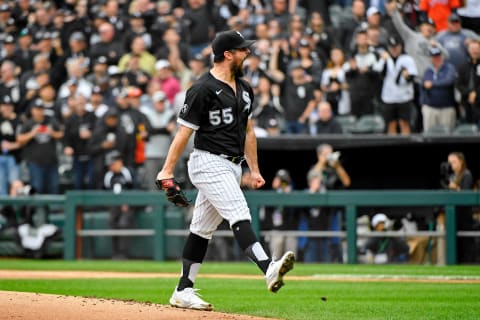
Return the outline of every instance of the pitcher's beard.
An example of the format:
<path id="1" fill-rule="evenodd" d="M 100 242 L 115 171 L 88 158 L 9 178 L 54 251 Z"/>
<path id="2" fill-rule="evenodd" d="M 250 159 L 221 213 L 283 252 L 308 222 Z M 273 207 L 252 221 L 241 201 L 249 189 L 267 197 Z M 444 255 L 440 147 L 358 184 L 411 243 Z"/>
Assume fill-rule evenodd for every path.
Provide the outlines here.
<path id="1" fill-rule="evenodd" d="M 236 78 L 245 76 L 244 75 L 243 64 L 243 62 L 238 65 L 234 65 L 232 69 L 232 72 Z"/>

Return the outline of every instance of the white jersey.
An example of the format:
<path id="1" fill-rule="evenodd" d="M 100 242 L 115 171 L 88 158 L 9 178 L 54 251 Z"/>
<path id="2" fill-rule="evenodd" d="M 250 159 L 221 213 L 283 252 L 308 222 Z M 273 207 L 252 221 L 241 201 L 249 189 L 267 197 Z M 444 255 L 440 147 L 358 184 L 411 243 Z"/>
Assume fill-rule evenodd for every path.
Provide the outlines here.
<path id="1" fill-rule="evenodd" d="M 403 70 L 407 70 L 410 75 L 415 77 L 418 74 L 415 62 L 412 57 L 406 54 L 402 54 L 395 60 L 390 58 L 385 61 L 385 66 L 386 70 L 381 95 L 382 101 L 386 103 L 405 103 L 413 100 L 414 96 L 414 83 L 405 79 L 401 74 Z"/>

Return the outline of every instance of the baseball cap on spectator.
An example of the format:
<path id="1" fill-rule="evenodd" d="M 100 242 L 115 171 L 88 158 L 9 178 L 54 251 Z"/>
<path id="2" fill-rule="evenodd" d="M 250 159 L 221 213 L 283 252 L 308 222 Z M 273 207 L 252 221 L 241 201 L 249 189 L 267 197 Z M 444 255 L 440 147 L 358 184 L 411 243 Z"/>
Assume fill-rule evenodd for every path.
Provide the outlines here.
<path id="1" fill-rule="evenodd" d="M 119 115 L 119 113 L 115 107 L 109 107 L 107 111 L 106 112 L 105 111 L 104 118 L 111 117 L 118 117 Z"/>
<path id="2" fill-rule="evenodd" d="M 429 51 L 430 56 L 438 56 L 442 55 L 442 51 L 437 47 L 431 47 L 430 46 Z"/>
<path id="3" fill-rule="evenodd" d="M 6 36 L 4 40 L 4 44 L 15 44 L 16 41 L 15 40 L 14 36 L 9 34 L 9 35 Z"/>
<path id="4" fill-rule="evenodd" d="M 9 95 L 5 95 L 1 101 L 0 103 L 3 105 L 12 105 L 12 106 L 14 105 L 14 101 L 13 100 Z"/>
<path id="5" fill-rule="evenodd" d="M 386 223 L 388 219 L 386 215 L 382 213 L 378 213 L 374 215 L 371 222 L 372 227 L 374 228 L 380 223 Z"/>
<path id="6" fill-rule="evenodd" d="M 130 19 L 143 19 L 142 13 L 137 11 L 136 12 L 132 12 L 129 16 Z"/>
<path id="7" fill-rule="evenodd" d="M 290 72 L 296 69 L 304 69 L 300 60 L 292 60 L 288 66 L 288 71 Z"/>
<path id="8" fill-rule="evenodd" d="M 85 36 L 82 32 L 76 31 L 71 34 L 69 38 L 69 41 L 84 41 L 86 40 Z"/>
<path id="9" fill-rule="evenodd" d="M 94 64 L 107 64 L 107 58 L 104 56 L 100 56 L 96 58 L 94 62 Z"/>
<path id="10" fill-rule="evenodd" d="M 4 3 L 0 5 L 0 12 L 9 12 L 10 10 L 10 8 L 8 4 Z"/>
<path id="11" fill-rule="evenodd" d="M 451 13 L 451 14 L 448 19 L 449 22 L 461 22 L 461 19 L 459 15 L 455 13 Z"/>
<path id="12" fill-rule="evenodd" d="M 401 40 L 398 37 L 394 36 L 390 36 L 392 37 L 389 37 L 387 43 L 389 47 L 394 47 L 401 44 Z"/>
<path id="13" fill-rule="evenodd" d="M 370 6 L 367 11 L 366 14 L 367 17 L 370 17 L 376 14 L 380 14 L 380 12 L 376 6 Z"/>
<path id="14" fill-rule="evenodd" d="M 212 48 L 213 52 L 216 57 L 223 56 L 223 52 L 235 49 L 249 48 L 256 41 L 252 40 L 246 40 L 241 33 L 237 31 L 232 30 L 230 31 L 226 31 L 218 33 L 215 37 L 212 43 Z"/>
<path id="15" fill-rule="evenodd" d="M 301 40 L 300 38 L 299 45 L 301 47 L 310 47 L 310 45 L 307 39 L 302 38 Z"/>
<path id="16" fill-rule="evenodd" d="M 132 86 L 127 89 L 127 96 L 130 98 L 138 98 L 142 96 L 142 90 L 140 88 L 133 86 Z"/>
<path id="17" fill-rule="evenodd" d="M 78 85 L 78 79 L 74 77 L 70 78 L 66 81 L 66 86 L 69 86 Z"/>
<path id="18" fill-rule="evenodd" d="M 24 28 L 19 32 L 19 36 L 21 37 L 25 36 L 29 36 L 30 35 L 31 37 L 31 33 L 29 29 L 28 28 Z"/>
<path id="19" fill-rule="evenodd" d="M 105 155 L 105 161 L 108 166 L 112 165 L 115 161 L 119 160 L 123 160 L 121 153 L 117 150 L 112 150 Z"/>
<path id="20" fill-rule="evenodd" d="M 34 100 L 31 106 L 33 108 L 45 109 L 43 108 L 45 107 L 43 101 L 39 98 L 38 98 Z"/>
<path id="21" fill-rule="evenodd" d="M 101 87 L 97 85 L 98 86 L 94 86 L 92 89 L 92 94 L 101 94 L 102 92 L 102 91 Z"/>
<path id="22" fill-rule="evenodd" d="M 167 98 L 164 92 L 160 91 L 158 91 L 154 93 L 152 97 L 153 102 L 166 101 Z"/>
<path id="23" fill-rule="evenodd" d="M 164 59 L 161 59 L 157 61 L 155 65 L 156 69 L 159 70 L 165 68 L 169 68 L 170 66 L 170 64 L 168 60 Z"/>
<path id="24" fill-rule="evenodd" d="M 435 22 L 429 17 L 425 18 L 427 19 L 422 19 L 420 23 L 421 24 L 428 24 L 434 27 L 436 27 Z"/>

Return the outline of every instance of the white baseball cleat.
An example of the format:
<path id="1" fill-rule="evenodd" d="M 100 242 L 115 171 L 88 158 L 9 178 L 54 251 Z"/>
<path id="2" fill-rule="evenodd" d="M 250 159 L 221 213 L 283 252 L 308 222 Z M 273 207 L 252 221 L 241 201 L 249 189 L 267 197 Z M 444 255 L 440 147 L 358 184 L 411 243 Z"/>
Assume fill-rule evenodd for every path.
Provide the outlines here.
<path id="1" fill-rule="evenodd" d="M 200 289 L 188 288 L 183 289 L 185 290 L 178 291 L 176 287 L 169 301 L 170 305 L 175 307 L 182 308 L 201 310 L 209 311 L 213 310 L 213 305 L 201 299 L 199 294 L 196 292 Z"/>
<path id="2" fill-rule="evenodd" d="M 283 276 L 288 272 L 293 269 L 294 264 L 295 260 L 295 256 L 293 252 L 289 251 L 282 256 L 282 258 L 276 261 L 272 260 L 267 270 L 265 277 L 267 285 L 268 290 L 275 293 L 284 285 Z"/>

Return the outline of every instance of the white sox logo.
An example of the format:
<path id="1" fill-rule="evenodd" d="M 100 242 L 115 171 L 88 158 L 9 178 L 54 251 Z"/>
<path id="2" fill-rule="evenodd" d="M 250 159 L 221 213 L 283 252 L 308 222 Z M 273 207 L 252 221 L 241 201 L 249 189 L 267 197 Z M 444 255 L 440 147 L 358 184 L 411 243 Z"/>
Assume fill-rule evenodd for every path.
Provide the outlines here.
<path id="1" fill-rule="evenodd" d="M 180 111 L 181 114 L 185 114 L 188 110 L 189 109 L 189 105 L 185 103 L 182 107 Z"/>
<path id="2" fill-rule="evenodd" d="M 247 91 L 243 91 L 242 94 L 242 98 L 245 103 L 245 105 L 243 111 L 249 113 L 250 111 L 251 103 L 251 99 Z"/>

